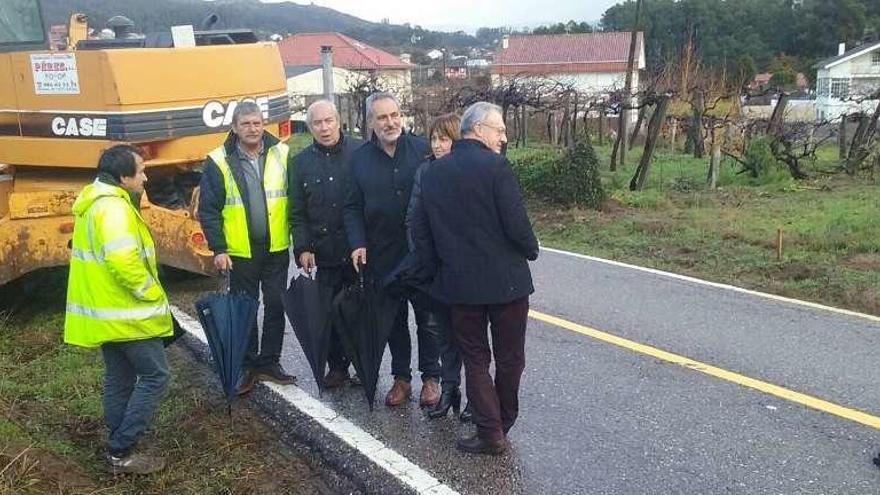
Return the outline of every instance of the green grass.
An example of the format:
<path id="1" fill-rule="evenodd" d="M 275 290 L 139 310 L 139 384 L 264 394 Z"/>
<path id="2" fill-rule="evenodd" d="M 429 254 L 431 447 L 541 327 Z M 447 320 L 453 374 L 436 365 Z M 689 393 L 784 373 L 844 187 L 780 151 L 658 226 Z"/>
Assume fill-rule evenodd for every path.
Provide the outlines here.
<path id="1" fill-rule="evenodd" d="M 313 139 L 310 133 L 306 132 L 307 133 L 297 133 L 293 134 L 288 138 L 287 143 L 290 149 L 291 154 L 295 154 L 306 147 L 312 143 Z"/>
<path id="2" fill-rule="evenodd" d="M 106 439 L 101 408 L 102 361 L 99 351 L 62 344 L 64 272 L 55 269 L 46 276 L 50 285 L 38 284 L 29 296 L 31 301 L 20 304 L 0 318 L 0 471 L 0 493 L 91 493 L 95 491 L 111 494 L 144 493 L 326 493 L 326 486 L 303 460 L 290 454 L 277 440 L 277 434 L 269 430 L 245 403 L 236 405 L 230 419 L 213 373 L 206 366 L 195 364 L 188 352 L 174 345 L 169 351 L 173 381 L 151 428 L 138 449 L 167 457 L 170 468 L 146 477 L 112 476 L 104 472 L 103 455 Z"/>
<path id="3" fill-rule="evenodd" d="M 637 149 L 627 155 L 627 164 L 615 173 L 608 170 L 610 146 L 596 147 L 603 165 L 603 181 L 611 199 L 603 212 L 549 207 L 533 199 L 529 201 L 532 218 L 542 243 L 549 246 L 697 276 L 707 279 L 880 315 L 880 188 L 867 178 L 825 173 L 836 167 L 836 148 L 822 148 L 817 161 L 804 164 L 813 179 L 797 183 L 781 168 L 758 180 L 740 174 L 733 160 L 723 162 L 717 191 L 704 190 L 707 160 L 661 151 L 656 157 L 645 191 L 629 192 L 628 185 L 641 151 Z M 778 228 L 783 230 L 783 260 L 776 260 L 776 240 Z M 523 159 L 536 150 L 512 150 L 511 159 Z"/>

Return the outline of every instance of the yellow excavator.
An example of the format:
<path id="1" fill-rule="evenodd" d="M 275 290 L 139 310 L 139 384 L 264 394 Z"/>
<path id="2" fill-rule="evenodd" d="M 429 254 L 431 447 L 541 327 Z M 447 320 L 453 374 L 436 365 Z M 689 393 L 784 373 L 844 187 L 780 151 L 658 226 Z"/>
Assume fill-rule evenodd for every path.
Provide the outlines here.
<path id="1" fill-rule="evenodd" d="M 89 38 L 88 20 L 81 14 L 71 14 L 66 41 L 50 47 L 39 0 L 1 0 L 0 5 L 0 286 L 36 269 L 67 264 L 73 223 L 70 206 L 79 190 L 94 178 L 99 153 L 116 143 L 132 143 L 145 154 L 148 180 L 142 211 L 154 234 L 161 263 L 196 273 L 211 273 L 210 252 L 197 220 L 199 167 L 206 154 L 222 142 L 231 124 L 232 111 L 237 103 L 250 98 L 262 108 L 268 131 L 283 139 L 290 135 L 290 109 L 283 66 L 276 44 L 258 41 L 252 30 L 211 30 L 217 18 L 210 16 L 198 31 L 189 26 L 169 28 L 168 33 L 133 34 L 132 23 L 123 17 L 111 18 L 101 38 Z"/>

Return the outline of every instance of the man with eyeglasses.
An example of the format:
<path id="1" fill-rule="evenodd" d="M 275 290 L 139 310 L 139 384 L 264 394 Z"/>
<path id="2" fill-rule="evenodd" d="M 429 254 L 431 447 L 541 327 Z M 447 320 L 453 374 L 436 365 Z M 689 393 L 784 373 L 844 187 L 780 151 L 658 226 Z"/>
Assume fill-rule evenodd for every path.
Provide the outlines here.
<path id="1" fill-rule="evenodd" d="M 429 290 L 431 296 L 450 306 L 453 336 L 464 361 L 468 400 L 473 409 L 473 420 L 477 427 L 476 436 L 459 440 L 457 447 L 464 452 L 497 455 L 507 448 L 506 436 L 518 417 L 518 393 L 521 376 L 525 366 L 525 338 L 529 295 L 534 292 L 528 261 L 537 259 L 539 247 L 528 217 L 519 186 L 509 163 L 500 152 L 507 140 L 500 107 L 486 102 L 478 102 L 467 108 L 461 119 L 461 140 L 454 142 L 450 153 L 434 162 L 421 176 L 421 208 L 414 213 L 411 230 L 417 256 L 435 271 Z M 495 381 L 488 371 L 494 356 Z M 486 326 L 491 322 L 491 347 Z"/>

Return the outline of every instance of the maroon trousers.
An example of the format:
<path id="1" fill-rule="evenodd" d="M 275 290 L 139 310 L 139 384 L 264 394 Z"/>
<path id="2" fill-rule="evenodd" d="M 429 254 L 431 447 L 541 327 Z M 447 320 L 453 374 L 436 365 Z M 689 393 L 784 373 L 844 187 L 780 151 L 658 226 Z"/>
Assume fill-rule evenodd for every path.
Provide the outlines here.
<path id="1" fill-rule="evenodd" d="M 452 305 L 451 310 L 451 321 L 455 340 L 461 353 L 465 369 L 467 398 L 474 411 L 474 419 L 479 437 L 491 441 L 501 441 L 513 425 L 518 415 L 518 392 L 522 373 L 525 367 L 525 334 L 528 312 L 528 296 L 508 303 L 492 305 Z M 495 374 L 494 382 L 489 372 L 489 368 L 494 352 Z M 492 346 L 488 340 L 487 326 L 491 323 Z"/>

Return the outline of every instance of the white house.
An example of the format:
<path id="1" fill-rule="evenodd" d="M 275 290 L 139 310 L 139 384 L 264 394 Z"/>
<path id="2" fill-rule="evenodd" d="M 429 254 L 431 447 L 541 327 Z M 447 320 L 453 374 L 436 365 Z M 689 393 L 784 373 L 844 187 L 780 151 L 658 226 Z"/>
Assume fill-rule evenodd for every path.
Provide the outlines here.
<path id="1" fill-rule="evenodd" d="M 432 60 L 437 60 L 442 58 L 443 56 L 443 51 L 442 51 L 438 49 L 432 49 L 426 53 L 426 56 Z"/>
<path id="2" fill-rule="evenodd" d="M 350 96 L 351 87 L 366 77 L 376 76 L 382 84 L 390 88 L 405 102 L 410 98 L 412 93 L 411 72 L 412 66 L 406 53 L 399 57 L 341 34 L 333 32 L 319 33 L 301 33 L 286 37 L 278 43 L 286 74 L 288 90 L 294 110 L 291 119 L 295 122 L 305 122 L 305 108 L 312 102 L 323 97 L 323 77 L 321 53 L 322 47 L 331 47 L 332 57 L 334 94 L 345 128 L 354 128 L 358 119 L 355 104 Z"/>
<path id="3" fill-rule="evenodd" d="M 491 68 L 492 78 L 495 83 L 515 77 L 543 78 L 571 84 L 581 92 L 599 97 L 624 87 L 631 36 L 631 32 L 599 32 L 595 33 L 547 35 L 516 35 L 504 37 Z M 638 32 L 636 38 L 636 54 L 632 75 L 633 89 L 639 89 L 641 71 L 646 67 L 643 32 Z"/>
<path id="4" fill-rule="evenodd" d="M 840 44 L 838 55 L 821 61 L 813 66 L 817 71 L 817 84 L 816 117 L 820 120 L 834 120 L 845 114 L 861 112 L 871 112 L 876 108 L 878 101 L 868 97 L 880 90 L 880 42 L 871 42 L 846 51 L 844 43 Z"/>

